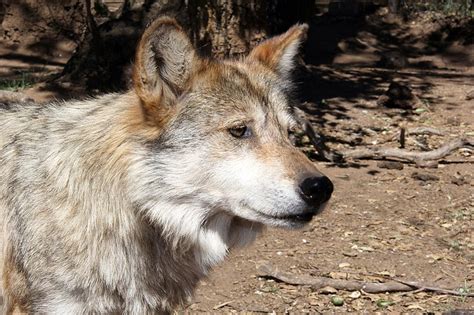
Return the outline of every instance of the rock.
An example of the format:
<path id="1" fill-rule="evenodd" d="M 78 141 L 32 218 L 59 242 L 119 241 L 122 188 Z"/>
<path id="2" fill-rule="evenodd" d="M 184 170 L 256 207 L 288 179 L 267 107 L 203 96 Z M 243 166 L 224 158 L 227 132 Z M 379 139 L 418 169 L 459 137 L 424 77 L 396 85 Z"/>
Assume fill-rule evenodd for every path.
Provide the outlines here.
<path id="1" fill-rule="evenodd" d="M 339 266 L 339 268 L 347 268 L 351 266 L 351 264 L 349 263 L 343 262 L 345 263 L 341 263 L 337 266 Z"/>
<path id="2" fill-rule="evenodd" d="M 415 179 L 422 181 L 439 181 L 439 177 L 431 174 L 425 173 L 414 172 L 411 176 L 414 180 Z"/>
<path id="3" fill-rule="evenodd" d="M 391 51 L 393 52 L 388 52 L 383 54 L 377 64 L 378 66 L 386 68 L 395 69 L 399 69 L 404 68 L 409 64 L 408 59 L 407 57 L 400 52 L 396 51 Z"/>
<path id="4" fill-rule="evenodd" d="M 411 88 L 407 84 L 399 82 L 392 81 L 389 86 L 387 91 L 377 100 L 377 105 L 392 108 L 409 109 L 413 109 L 418 102 L 417 98 L 412 92 Z"/>
<path id="5" fill-rule="evenodd" d="M 380 161 L 376 164 L 379 168 L 390 169 L 402 170 L 404 167 L 403 163 L 394 161 Z"/>
<path id="6" fill-rule="evenodd" d="M 474 99 L 474 90 L 469 91 L 466 95 L 466 100 L 470 100 Z"/>
<path id="7" fill-rule="evenodd" d="M 343 252 L 342 254 L 347 257 L 355 257 L 359 254 L 356 252 Z"/>
<path id="8" fill-rule="evenodd" d="M 319 293 L 324 294 L 333 294 L 337 293 L 337 290 L 335 288 L 328 286 L 324 287 L 319 290 Z"/>
<path id="9" fill-rule="evenodd" d="M 451 183 L 452 183 L 459 186 L 470 184 L 471 180 L 470 176 L 468 175 L 462 175 L 458 173 L 457 173 L 451 177 Z"/>
<path id="10" fill-rule="evenodd" d="M 447 119 L 447 123 L 452 126 L 460 126 L 461 122 L 462 121 L 458 118 L 460 117 L 450 117 L 448 118 Z"/>

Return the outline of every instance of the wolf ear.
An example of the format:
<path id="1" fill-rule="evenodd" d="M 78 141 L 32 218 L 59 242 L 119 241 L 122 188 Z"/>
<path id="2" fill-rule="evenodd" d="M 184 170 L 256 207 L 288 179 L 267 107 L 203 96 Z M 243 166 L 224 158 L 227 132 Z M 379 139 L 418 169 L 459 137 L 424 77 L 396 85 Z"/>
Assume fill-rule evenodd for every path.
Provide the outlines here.
<path id="1" fill-rule="evenodd" d="M 251 51 L 247 59 L 252 60 L 257 60 L 284 77 L 288 78 L 294 66 L 295 58 L 298 52 L 299 47 L 306 37 L 308 26 L 307 24 L 298 24 L 293 26 L 285 33 L 268 39 L 257 46 Z"/>
<path id="2" fill-rule="evenodd" d="M 164 17 L 154 21 L 146 30 L 142 36 L 137 48 L 133 73 L 133 82 L 135 91 L 142 101 L 146 117 L 151 118 L 159 123 L 165 120 L 168 112 L 179 96 L 186 88 L 194 70 L 198 62 L 198 58 L 190 40 L 186 34 L 173 18 Z"/>

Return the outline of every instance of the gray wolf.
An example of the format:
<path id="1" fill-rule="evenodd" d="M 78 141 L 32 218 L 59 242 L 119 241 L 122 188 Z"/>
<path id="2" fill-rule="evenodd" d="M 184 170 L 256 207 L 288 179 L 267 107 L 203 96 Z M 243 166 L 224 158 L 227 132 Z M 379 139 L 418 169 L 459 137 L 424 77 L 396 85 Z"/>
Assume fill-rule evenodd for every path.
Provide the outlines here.
<path id="1" fill-rule="evenodd" d="M 200 279 L 206 276 L 212 267 L 223 260 L 230 249 L 252 242 L 265 225 L 287 228 L 300 228 L 323 208 L 332 193 L 333 185 L 302 153 L 291 145 L 287 133 L 295 123 L 291 111 L 290 76 L 298 49 L 307 29 L 307 25 L 296 25 L 283 34 L 264 41 L 241 60 L 213 60 L 199 57 L 184 31 L 171 18 L 161 18 L 154 22 L 144 33 L 138 45 L 133 73 L 133 86 L 129 91 L 81 101 L 56 102 L 44 105 L 29 103 L 3 105 L 0 112 L 0 208 L 4 222 L 3 255 L 3 290 L 6 314 L 15 309 L 30 313 L 77 314 L 118 313 L 133 314 L 166 313 L 187 302 Z"/>

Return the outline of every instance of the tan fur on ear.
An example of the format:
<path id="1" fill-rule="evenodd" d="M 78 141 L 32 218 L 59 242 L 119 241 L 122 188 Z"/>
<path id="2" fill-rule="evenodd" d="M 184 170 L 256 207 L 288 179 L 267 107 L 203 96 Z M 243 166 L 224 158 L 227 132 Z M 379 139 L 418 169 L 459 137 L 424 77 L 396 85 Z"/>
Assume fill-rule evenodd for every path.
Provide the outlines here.
<path id="1" fill-rule="evenodd" d="M 133 74 L 134 90 L 142 101 L 143 106 L 146 117 L 151 119 L 157 123 L 160 123 L 167 119 L 171 109 L 177 98 L 186 88 L 194 69 L 198 63 L 198 58 L 192 45 L 187 35 L 173 18 L 164 17 L 154 21 L 146 30 L 142 36 L 137 49 Z"/>
<path id="2" fill-rule="evenodd" d="M 247 58 L 250 60 L 257 60 L 273 70 L 284 76 L 287 76 L 293 67 L 295 57 L 298 52 L 298 49 L 301 43 L 306 37 L 308 26 L 307 24 L 298 24 L 293 26 L 285 33 L 266 40 L 257 46 L 252 50 Z"/>

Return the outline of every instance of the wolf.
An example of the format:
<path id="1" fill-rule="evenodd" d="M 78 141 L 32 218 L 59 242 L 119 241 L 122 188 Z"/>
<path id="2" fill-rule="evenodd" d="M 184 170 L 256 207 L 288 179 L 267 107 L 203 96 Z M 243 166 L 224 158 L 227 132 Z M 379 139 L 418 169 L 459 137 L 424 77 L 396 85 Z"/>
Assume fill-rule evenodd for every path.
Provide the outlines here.
<path id="1" fill-rule="evenodd" d="M 130 90 L 80 101 L 55 102 L 43 105 L 31 103 L 3 104 L 0 109 L 0 207 L 3 224 L 3 252 L 2 277 L 5 314 L 17 310 L 28 313 L 67 314 L 95 314 L 108 313 L 141 314 L 167 313 L 188 302 L 198 282 L 234 248 L 251 243 L 266 225 L 292 229 L 303 226 L 326 205 L 333 191 L 333 185 L 304 154 L 290 144 L 288 133 L 296 123 L 292 112 L 291 77 L 299 47 L 309 27 L 304 24 L 295 25 L 285 33 L 262 42 L 246 56 L 235 60 L 215 60 L 199 56 L 185 32 L 172 18 L 164 17 L 155 21 L 146 29 L 139 42 L 133 67 L 133 85 Z"/>

